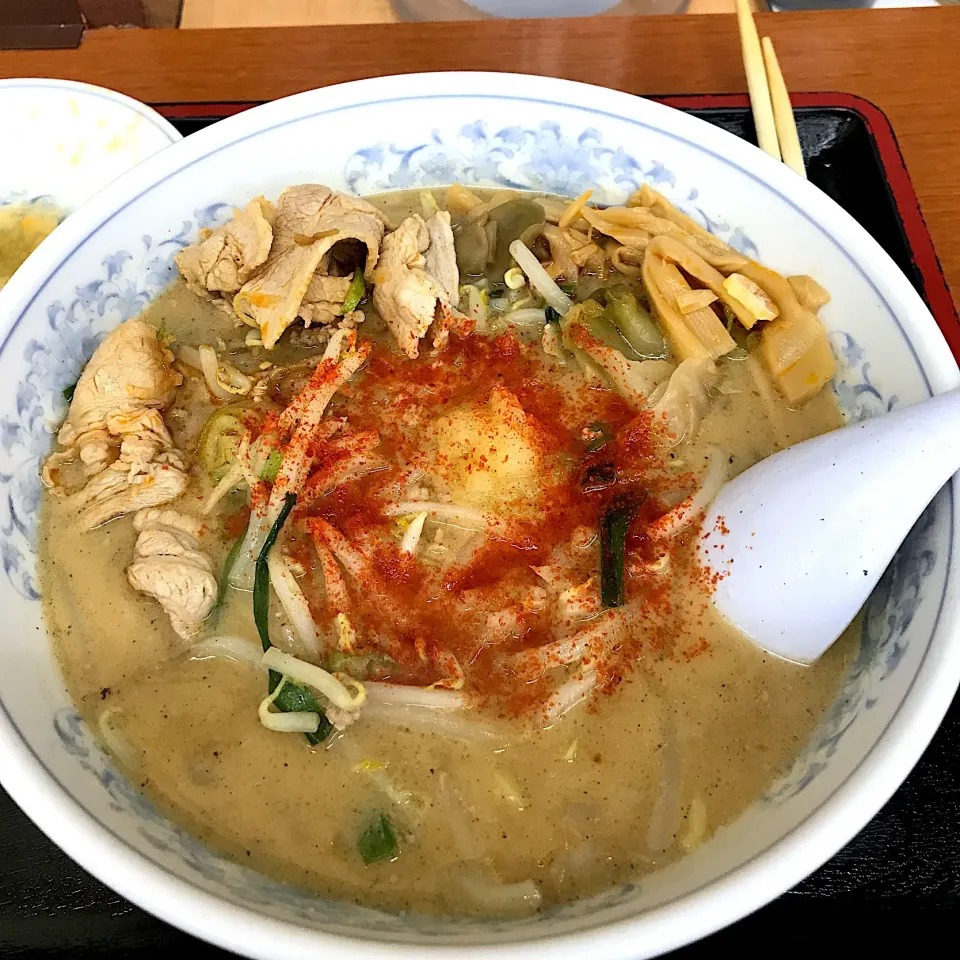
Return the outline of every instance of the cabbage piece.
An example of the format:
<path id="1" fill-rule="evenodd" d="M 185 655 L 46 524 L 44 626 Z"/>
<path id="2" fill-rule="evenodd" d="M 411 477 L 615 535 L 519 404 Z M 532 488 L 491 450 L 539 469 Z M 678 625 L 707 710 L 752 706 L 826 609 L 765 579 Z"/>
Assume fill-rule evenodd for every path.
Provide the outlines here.
<path id="1" fill-rule="evenodd" d="M 618 284 L 608 288 L 605 292 L 606 308 L 605 313 L 613 322 L 639 358 L 654 359 L 661 359 L 666 355 L 667 347 L 662 333 L 647 311 L 640 306 L 634 293 L 625 284 Z"/>
<path id="2" fill-rule="evenodd" d="M 652 408 L 655 416 L 663 421 L 667 432 L 678 443 L 693 440 L 697 435 L 701 420 L 707 408 L 709 400 L 707 389 L 716 377 L 716 365 L 708 358 L 691 358 L 681 362 L 671 375 L 669 381 Z"/>
<path id="3" fill-rule="evenodd" d="M 564 347 L 571 351 L 588 372 L 611 383 L 614 387 L 635 410 L 645 410 L 659 395 L 659 388 L 665 384 L 675 369 L 674 365 L 662 360 L 630 360 L 618 349 L 598 337 L 594 331 L 597 320 L 602 318 L 603 308 L 593 300 L 574 306 L 564 319 L 562 325 Z"/>

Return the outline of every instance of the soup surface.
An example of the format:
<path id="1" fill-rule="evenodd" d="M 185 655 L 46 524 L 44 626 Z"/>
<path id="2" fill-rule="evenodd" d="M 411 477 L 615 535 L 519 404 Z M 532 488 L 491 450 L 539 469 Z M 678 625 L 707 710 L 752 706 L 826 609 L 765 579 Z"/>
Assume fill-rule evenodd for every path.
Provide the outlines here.
<path id="1" fill-rule="evenodd" d="M 807 743 L 857 650 L 852 630 L 811 667 L 765 656 L 717 616 L 709 598 L 717 574 L 696 562 L 699 512 L 719 483 L 781 448 L 840 425 L 815 314 L 823 293 L 807 278 L 782 279 L 711 238 L 651 191 L 606 212 L 560 200 L 455 188 L 342 201 L 349 219 L 290 232 L 290 204 L 255 201 L 227 227 L 180 256 L 180 279 L 126 330 L 136 342 L 105 341 L 78 385 L 58 449 L 44 467 L 41 568 L 45 612 L 67 683 L 83 715 L 140 788 L 196 836 L 258 870 L 327 895 L 390 909 L 502 915 L 532 912 L 653 871 L 697 847 L 754 801 Z M 323 195 L 321 213 L 341 200 Z"/>

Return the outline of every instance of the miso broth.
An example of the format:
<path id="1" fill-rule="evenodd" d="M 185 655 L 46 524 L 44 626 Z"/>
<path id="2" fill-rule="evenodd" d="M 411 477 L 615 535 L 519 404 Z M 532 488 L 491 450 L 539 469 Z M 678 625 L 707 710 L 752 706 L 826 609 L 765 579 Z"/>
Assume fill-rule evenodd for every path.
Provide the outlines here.
<path id="1" fill-rule="evenodd" d="M 641 271 L 648 245 L 624 243 L 573 214 L 566 200 L 513 195 L 440 189 L 368 198 L 385 216 L 373 269 L 366 226 L 329 248 L 315 273 L 344 301 L 366 263 L 368 276 L 355 311 L 332 312 L 334 300 L 311 300 L 315 323 L 289 323 L 269 350 L 273 327 L 230 314 L 234 293 L 178 281 L 140 316 L 159 375 L 180 378 L 132 429 L 72 417 L 45 472 L 40 563 L 45 614 L 67 684 L 79 710 L 127 774 L 167 815 L 213 847 L 258 870 L 328 896 L 394 910 L 505 915 L 537 911 L 655 871 L 698 847 L 752 804 L 798 755 L 834 698 L 858 645 L 852 629 L 812 667 L 768 657 L 720 619 L 709 600 L 713 573 L 699 568 L 692 548 L 700 528 L 678 521 L 680 505 L 719 468 L 727 479 L 781 448 L 841 425 L 831 390 L 789 403 L 759 340 L 766 320 L 749 332 L 688 268 L 675 271 L 700 307 L 717 318 L 737 345 L 686 369 Z M 443 230 L 417 231 L 400 280 L 427 276 L 417 295 L 435 295 L 437 313 L 416 357 L 406 356 L 386 299 L 397 286 L 389 237 L 410 216 L 429 224 L 448 209 L 459 263 L 456 297 L 443 298 Z M 296 673 L 323 719 L 312 734 L 268 729 L 262 718 L 312 713 L 263 704 L 273 682 L 259 661 L 263 628 L 274 647 L 334 677 L 343 706 Z M 297 455 L 306 461 L 289 515 L 268 524 L 278 535 L 267 621 L 255 621 L 252 592 L 265 531 L 251 554 L 251 526 L 269 515 L 269 498 L 295 468 Z M 574 304 L 562 315 L 504 252 L 504 239 L 523 241 Z M 337 370 L 368 342 L 368 356 L 336 387 L 307 447 L 295 446 L 325 369 Z M 223 240 L 233 258 L 213 282 L 243 290 L 270 269 L 270 258 L 243 274 L 252 244 Z M 183 484 L 175 498 L 118 514 L 118 483 L 137 496 L 161 475 Z M 244 222 L 279 257 L 283 199 Z M 595 341 L 605 336 L 652 392 L 645 400 L 630 391 Z M 679 212 L 673 222 L 705 257 L 728 258 L 727 275 L 750 269 L 685 225 Z M 313 220 L 286 248 L 296 257 L 325 239 Z M 646 353 L 616 303 L 638 311 L 653 348 Z M 119 475 L 101 496 L 89 490 L 108 469 Z M 196 527 L 144 512 L 152 508 L 183 513 Z M 144 533 L 160 531 L 167 546 L 150 548 Z M 695 369 L 702 380 L 685 386 L 676 373 Z M 621 524 L 620 551 L 603 527 Z M 214 374 L 204 369 L 207 345 L 216 355 Z M 180 579 L 151 580 L 163 568 Z"/>

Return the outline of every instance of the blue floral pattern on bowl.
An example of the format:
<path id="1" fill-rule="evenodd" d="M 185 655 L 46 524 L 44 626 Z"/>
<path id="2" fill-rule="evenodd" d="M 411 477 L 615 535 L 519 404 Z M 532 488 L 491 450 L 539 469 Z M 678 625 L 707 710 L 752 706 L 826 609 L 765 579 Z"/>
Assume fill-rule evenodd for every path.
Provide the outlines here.
<path id="1" fill-rule="evenodd" d="M 605 146 L 601 133 L 592 127 L 575 134 L 565 133 L 558 124 L 544 123 L 534 128 L 511 126 L 491 132 L 482 120 L 463 125 L 451 136 L 434 129 L 430 141 L 405 145 L 381 142 L 356 150 L 345 166 L 344 177 L 353 193 L 368 194 L 390 190 L 443 185 L 455 182 L 544 192 L 574 198 L 589 189 L 594 190 L 593 202 L 604 204 L 618 203 L 645 184 L 670 193 L 672 199 L 682 210 L 746 255 L 757 256 L 757 247 L 742 229 L 709 217 L 697 204 L 699 193 L 695 187 L 679 188 L 674 174 L 656 159 L 639 160 L 620 147 Z"/>
<path id="2" fill-rule="evenodd" d="M 841 408 L 848 421 L 858 422 L 889 411 L 898 403 L 898 397 L 894 395 L 884 398 L 871 379 L 871 364 L 866 358 L 863 350 L 850 334 L 837 330 L 830 337 L 832 349 L 838 360 L 838 371 L 834 379 L 833 386 Z"/>
<path id="3" fill-rule="evenodd" d="M 855 722 L 863 710 L 870 710 L 876 705 L 879 684 L 891 676 L 900 664 L 906 651 L 904 636 L 914 617 L 921 601 L 922 581 L 934 571 L 936 560 L 934 534 L 938 512 L 942 505 L 941 495 L 921 515 L 871 595 L 862 614 L 859 652 L 846 677 L 843 688 L 813 737 L 786 774 L 765 793 L 764 802 L 780 802 L 798 794 L 827 769 L 827 763 L 836 752 L 842 738 Z"/>
<path id="4" fill-rule="evenodd" d="M 863 612 L 859 653 L 846 678 L 841 693 L 828 712 L 814 736 L 785 774 L 764 795 L 764 802 L 779 802 L 798 794 L 823 772 L 845 733 L 855 722 L 861 711 L 872 709 L 877 700 L 877 685 L 890 676 L 901 662 L 905 650 L 903 635 L 910 625 L 920 600 L 922 580 L 934 570 L 936 557 L 933 539 L 940 500 L 939 496 L 920 517 L 874 590 Z M 849 422 L 858 422 L 891 411 L 899 401 L 895 395 L 884 397 L 871 378 L 871 364 L 851 334 L 836 330 L 829 339 L 838 363 L 838 369 L 833 385 L 840 407 Z"/>
<path id="5" fill-rule="evenodd" d="M 205 227 L 224 221 L 230 213 L 227 204 L 216 204 L 197 212 L 174 235 L 160 239 L 143 235 L 137 244 L 103 259 L 99 274 L 77 289 L 72 300 L 47 304 L 45 328 L 36 331 L 23 350 L 27 374 L 18 388 L 15 411 L 0 417 L 0 554 L 5 574 L 18 593 L 32 601 L 40 600 L 35 574 L 37 513 L 41 489 L 39 467 L 66 407 L 61 391 L 73 384 L 104 332 L 141 311 L 174 277 L 173 257 Z M 346 163 L 346 183 L 357 194 L 454 182 L 539 190 L 573 197 L 592 187 L 599 202 L 619 202 L 646 182 L 661 190 L 701 224 L 750 256 L 760 256 L 757 246 L 740 228 L 711 218 L 698 205 L 697 187 L 679 184 L 674 174 L 657 160 L 639 160 L 618 146 L 608 146 L 595 128 L 570 133 L 551 123 L 533 127 L 511 126 L 492 131 L 480 120 L 412 145 L 377 143 L 355 152 Z M 167 820 L 114 766 L 72 708 L 58 712 L 54 724 L 60 744 L 103 787 L 114 810 L 135 822 L 137 831 L 156 852 L 175 855 L 193 874 L 215 883 L 237 902 L 254 908 L 282 907 L 288 916 L 338 929 L 400 935 L 412 928 L 421 936 L 449 936 L 449 926 L 430 917 L 399 917 L 322 900 L 270 880 L 216 854 Z M 766 803 L 780 802 L 802 791 L 821 774 L 843 736 L 876 701 L 878 686 L 895 671 L 905 651 L 903 637 L 921 601 L 921 584 L 934 568 L 933 530 L 938 508 L 936 502 L 922 517 L 872 595 L 864 619 L 861 650 L 842 692 L 812 741 L 785 778 L 767 792 Z M 872 382 L 870 364 L 852 335 L 840 331 L 831 338 L 840 368 L 834 385 L 842 408 L 849 418 L 857 421 L 886 411 L 898 401 Z M 628 883 L 567 910 L 599 910 L 629 901 L 638 888 Z M 533 918 L 508 924 L 514 936 L 539 922 Z M 486 931 L 498 926 L 482 920 Z"/>

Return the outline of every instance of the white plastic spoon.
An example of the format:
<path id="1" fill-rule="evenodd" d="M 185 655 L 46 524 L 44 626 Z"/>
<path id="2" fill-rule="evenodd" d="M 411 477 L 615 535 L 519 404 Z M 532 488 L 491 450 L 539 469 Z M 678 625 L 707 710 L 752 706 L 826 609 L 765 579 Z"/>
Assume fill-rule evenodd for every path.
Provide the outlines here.
<path id="1" fill-rule="evenodd" d="M 702 560 L 723 576 L 716 588 L 715 603 L 727 619 L 762 648 L 788 660 L 812 663 L 832 644 L 855 617 L 919 515 L 960 466 L 960 390 L 954 390 L 914 405 L 810 439 L 761 461 L 723 487 L 705 514 L 700 550 Z"/>

